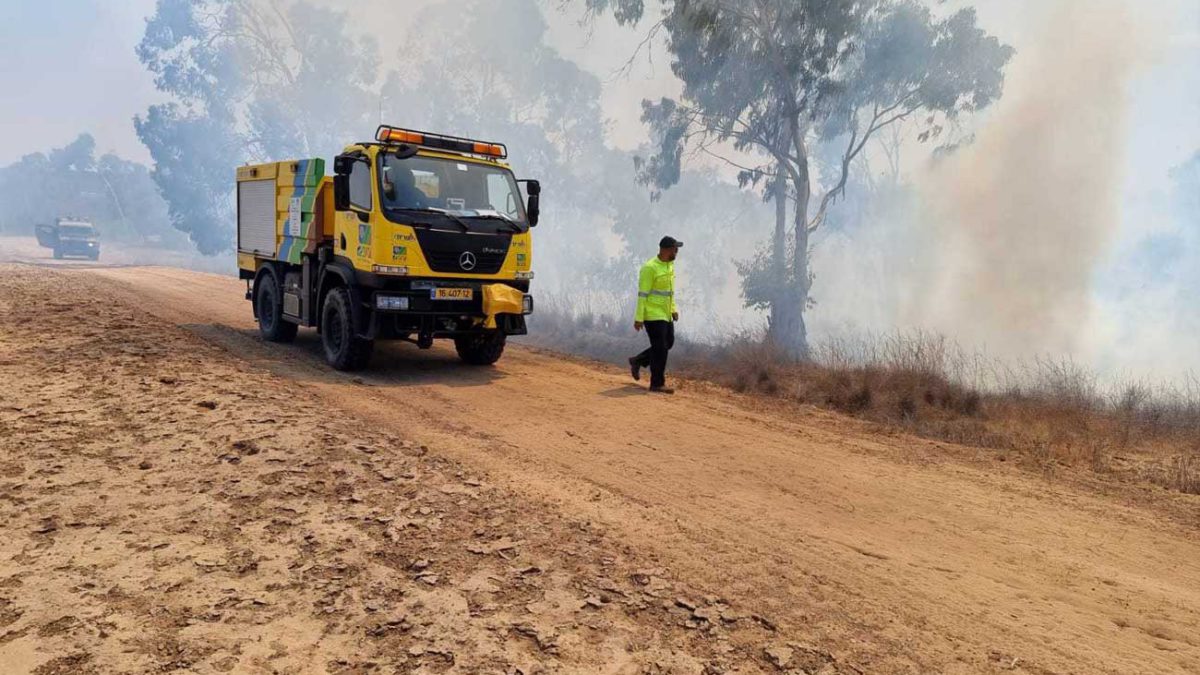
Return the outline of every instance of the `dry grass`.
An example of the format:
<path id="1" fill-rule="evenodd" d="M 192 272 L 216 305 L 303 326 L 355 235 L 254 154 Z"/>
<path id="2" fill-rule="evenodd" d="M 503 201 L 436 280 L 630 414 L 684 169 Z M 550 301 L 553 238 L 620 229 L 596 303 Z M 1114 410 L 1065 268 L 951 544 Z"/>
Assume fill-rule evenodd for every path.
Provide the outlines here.
<path id="1" fill-rule="evenodd" d="M 1042 360 L 1007 366 L 961 352 L 941 337 L 919 334 L 891 336 L 853 345 L 842 342 L 817 346 L 810 362 L 791 362 L 765 343 L 744 343 L 724 349 L 717 359 L 689 367 L 694 373 L 742 392 L 754 392 L 829 408 L 875 422 L 900 427 L 917 435 L 1007 452 L 1048 472 L 1057 466 L 1086 467 L 1097 473 L 1129 473 L 1173 490 L 1200 495 L 1200 383 L 1190 379 L 1181 386 L 1169 387 L 1136 382 L 1105 386 L 1093 373 L 1073 362 Z"/>
<path id="2" fill-rule="evenodd" d="M 1103 383 L 1094 372 L 1067 359 L 1006 363 L 964 351 L 938 335 L 913 333 L 861 339 L 828 341 L 815 346 L 810 360 L 797 363 L 761 340 L 745 335 L 719 346 L 680 342 L 672 353 L 673 370 L 690 377 L 716 382 L 739 392 L 780 398 L 830 409 L 925 437 L 996 450 L 1048 473 L 1061 466 L 1086 468 L 1100 474 L 1121 474 L 1188 494 L 1200 494 L 1200 380 L 1191 377 L 1175 387 L 1141 382 Z M 624 324 L 586 312 L 575 319 L 556 312 L 541 314 L 533 330 L 535 344 L 620 364 L 638 346 Z"/>

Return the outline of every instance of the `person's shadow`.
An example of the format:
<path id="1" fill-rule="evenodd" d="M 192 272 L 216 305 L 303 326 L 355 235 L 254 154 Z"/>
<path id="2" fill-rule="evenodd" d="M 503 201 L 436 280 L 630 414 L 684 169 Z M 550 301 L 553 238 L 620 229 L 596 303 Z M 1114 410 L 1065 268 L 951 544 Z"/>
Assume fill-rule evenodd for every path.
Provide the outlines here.
<path id="1" fill-rule="evenodd" d="M 611 398 L 621 398 L 639 395 L 646 393 L 645 387 L 632 383 L 628 384 L 600 392 L 600 395 Z"/>

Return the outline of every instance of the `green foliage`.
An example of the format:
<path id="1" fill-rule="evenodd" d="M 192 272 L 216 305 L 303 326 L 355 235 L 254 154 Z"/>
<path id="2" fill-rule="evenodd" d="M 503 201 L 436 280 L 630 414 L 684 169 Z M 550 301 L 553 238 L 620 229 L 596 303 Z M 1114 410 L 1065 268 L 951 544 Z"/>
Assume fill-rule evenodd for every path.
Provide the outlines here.
<path id="1" fill-rule="evenodd" d="M 662 191 L 678 183 L 682 173 L 682 160 L 687 135 L 694 122 L 694 115 L 671 99 L 663 98 L 657 102 L 643 101 L 643 121 L 655 130 L 658 142 L 658 151 L 646 158 L 639 156 L 634 157 L 634 163 L 640 182 L 652 186 L 652 198 L 656 200 L 661 197 Z"/>
<path id="2" fill-rule="evenodd" d="M 669 5 L 664 19 L 674 72 L 684 83 L 682 103 L 669 99 L 644 103 L 643 119 L 656 135 L 656 153 L 642 163 L 642 180 L 660 190 L 672 186 L 679 172 L 678 164 L 687 145 L 729 141 L 739 150 L 761 153 L 767 160 L 806 165 L 806 159 L 792 154 L 796 131 L 826 141 L 853 135 L 846 153 L 856 155 L 867 136 L 920 110 L 949 117 L 983 108 L 1000 96 L 1004 68 L 1013 51 L 977 27 L 974 9 L 965 9 L 938 21 L 925 6 L 911 0 L 811 0 L 803 2 L 776 0 L 751 6 L 725 0 L 680 0 Z M 745 177 L 761 177 L 769 168 L 757 167 Z"/>
<path id="3" fill-rule="evenodd" d="M 164 204 L 146 166 L 108 154 L 95 158 L 95 141 L 89 134 L 82 134 L 66 146 L 24 156 L 16 162 L 0 169 L 0 202 L 6 206 L 0 213 L 0 233 L 30 236 L 35 224 L 49 224 L 59 217 L 76 217 L 89 219 L 101 230 L 105 239 L 142 243 L 150 241 L 160 244 L 177 245 L 182 239 L 169 225 Z"/>
<path id="4" fill-rule="evenodd" d="M 159 0 L 136 53 L 154 75 L 156 86 L 173 100 L 154 106 L 135 120 L 137 132 L 155 160 L 154 179 L 169 203 L 172 224 L 188 234 L 201 252 L 214 255 L 233 246 L 233 170 L 245 162 L 334 154 L 350 137 L 367 131 L 375 98 L 368 90 L 379 68 L 374 41 L 349 33 L 347 15 L 301 1 L 293 2 L 238 0 Z"/>
<path id="5" fill-rule="evenodd" d="M 187 233 L 200 251 L 209 255 L 228 249 L 233 233 L 231 174 L 243 146 L 234 127 L 233 102 L 244 97 L 249 84 L 239 71 L 234 41 L 220 38 L 236 26 L 234 3 L 229 0 L 200 1 L 180 0 L 159 0 L 155 14 L 148 21 L 144 36 L 136 51 L 140 59 L 155 76 L 156 88 L 172 95 L 175 101 L 151 106 L 145 115 L 135 118 L 135 129 L 154 160 L 153 178 L 168 202 L 171 221 L 176 228 Z"/>
<path id="6" fill-rule="evenodd" d="M 635 24 L 643 17 L 645 10 L 645 0 L 585 0 L 585 5 L 590 13 L 599 14 L 611 11 L 618 22 L 623 25 Z"/>
<path id="7" fill-rule="evenodd" d="M 775 264 L 773 250 L 768 244 L 760 247 L 753 257 L 737 262 L 737 268 L 741 279 L 743 298 L 747 307 L 762 310 L 769 310 L 778 293 L 778 286 L 781 275 Z"/>
<path id="8" fill-rule="evenodd" d="M 912 0 L 882 3 L 863 27 L 860 47 L 847 62 L 845 72 L 840 75 L 842 95 L 835 100 L 826 124 L 821 127 L 822 138 L 831 139 L 852 131 L 861 116 L 874 107 L 891 108 L 890 115 L 907 115 L 913 111 L 940 114 L 948 118 L 982 109 L 1000 97 L 1003 86 L 1003 67 L 1013 55 L 1013 50 L 977 27 L 975 9 L 965 8 L 943 19 L 936 18 L 926 6 Z M 925 140 L 940 132 L 935 119 L 926 118 Z"/>

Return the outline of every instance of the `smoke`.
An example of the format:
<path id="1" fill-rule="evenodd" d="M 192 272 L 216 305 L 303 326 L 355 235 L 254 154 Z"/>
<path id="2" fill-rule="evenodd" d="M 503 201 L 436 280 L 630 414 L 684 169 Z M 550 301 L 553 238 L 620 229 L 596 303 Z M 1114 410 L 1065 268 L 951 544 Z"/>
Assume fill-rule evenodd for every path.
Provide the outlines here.
<path id="1" fill-rule="evenodd" d="M 930 267 L 928 302 L 912 306 L 911 324 L 932 326 L 1001 355 L 1078 353 L 1093 310 L 1093 278 L 1120 230 L 1129 118 L 1129 84 L 1141 67 L 1142 37 L 1129 27 L 1135 23 L 1124 6 L 1109 3 L 1106 11 L 1077 11 L 1078 5 L 1057 2 L 1040 28 L 1040 38 L 1014 62 L 1005 96 L 970 144 L 936 164 L 919 183 L 937 249 Z"/>
<path id="2" fill-rule="evenodd" d="M 815 302 L 808 319 L 815 340 L 852 328 L 878 333 L 919 328 L 944 333 L 966 347 L 1006 357 L 1070 353 L 1095 365 L 1162 371 L 1187 353 L 1200 366 L 1195 334 L 1200 317 L 1187 291 L 1196 284 L 1200 253 L 1194 208 L 1169 205 L 1167 172 L 1200 147 L 1200 72 L 1193 67 L 1200 47 L 1195 0 L 1138 3 L 1133 0 L 928 0 L 939 11 L 978 5 L 981 26 L 1019 50 L 1006 72 L 1006 92 L 986 113 L 959 120 L 957 151 L 933 157 L 930 144 L 917 144 L 915 119 L 899 136 L 877 139 L 853 175 L 846 196 L 814 239 Z M 734 261 L 747 258 L 771 231 L 773 211 L 755 192 L 738 189 L 728 166 L 696 158 L 683 182 L 653 204 L 633 179 L 632 156 L 647 151 L 639 101 L 679 93 L 662 42 L 607 18 L 581 23 L 580 4 L 555 0 L 279 0 L 275 5 L 321 21 L 297 21 L 295 63 L 315 45 L 356 44 L 371 52 L 368 59 L 347 60 L 337 48 L 307 60 L 295 87 L 263 86 L 258 107 L 255 119 L 246 118 L 244 97 L 221 94 L 245 143 L 223 145 L 201 125 L 162 137 L 161 149 L 180 160 L 178 183 L 160 191 L 182 203 L 206 175 L 216 191 L 229 189 L 229 167 L 244 161 L 310 154 L 328 157 L 347 141 L 369 137 L 378 120 L 501 140 L 509 143 L 516 171 L 544 182 L 544 225 L 538 229 L 538 293 L 568 296 L 575 311 L 627 318 L 631 277 L 664 232 L 689 241 L 679 269 L 688 332 L 759 328 L 763 315 L 743 308 Z M 193 78 L 236 90 L 239 78 L 274 83 L 259 72 L 272 60 L 260 59 Z M 130 54 L 148 24 L 139 20 L 113 47 L 150 89 L 151 73 Z M 129 116 L 175 96 L 153 90 L 112 113 L 136 144 Z M 75 129 L 90 126 L 74 105 L 39 108 L 39 115 Z M 57 66 L 53 74 L 56 90 L 73 91 L 94 75 Z M 35 3 L 25 3 L 20 26 L 60 26 Z M 197 211 L 197 222 L 227 226 L 231 219 Z M 214 68 L 224 62 L 203 57 L 183 65 Z M 20 80 L 0 74 L 7 91 L 21 91 Z M 1149 66 L 1155 78 L 1176 83 L 1146 88 Z M 1149 61 L 1170 50 L 1165 72 Z M 1161 175 L 1156 185 L 1130 183 L 1149 174 Z M 156 14 L 159 4 L 142 0 L 140 13 Z M 298 129 L 309 142 L 283 144 Z M 268 119 L 292 125 L 281 131 L 262 122 Z M 248 0 L 247 6 L 274 7 L 268 0 Z M 181 13 L 193 3 L 163 3 Z M 657 16 L 661 3 L 649 2 L 647 16 Z M 177 36 L 181 21 L 159 36 Z M 191 204 L 218 203 L 204 194 Z M 73 135 L 44 143 L 63 146 Z"/>
<path id="3" fill-rule="evenodd" d="M 912 138 L 891 149 L 909 157 L 905 179 L 868 190 L 858 226 L 829 234 L 817 244 L 814 265 L 820 285 L 828 294 L 814 314 L 816 333 L 844 332 L 846 326 L 876 332 L 912 329 L 932 330 L 947 335 L 965 347 L 1005 358 L 1074 355 L 1098 363 L 1095 335 L 1116 318 L 1103 315 L 1097 293 L 1130 215 L 1127 200 L 1133 83 L 1150 62 L 1154 50 L 1149 31 L 1126 4 L 1110 0 L 1086 4 L 1066 0 L 1044 4 L 1021 22 L 1035 31 L 1021 36 L 1017 53 L 1006 74 L 1005 93 L 993 108 L 957 129 L 959 143 L 946 153 L 931 153 Z"/>

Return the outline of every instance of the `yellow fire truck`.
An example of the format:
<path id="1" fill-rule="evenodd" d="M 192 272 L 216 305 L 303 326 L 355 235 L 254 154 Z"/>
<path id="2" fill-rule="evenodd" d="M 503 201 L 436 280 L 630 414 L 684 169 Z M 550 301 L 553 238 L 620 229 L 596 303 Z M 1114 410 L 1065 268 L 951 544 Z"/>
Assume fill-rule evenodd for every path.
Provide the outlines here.
<path id="1" fill-rule="evenodd" d="M 517 181 L 507 163 L 505 145 L 385 126 L 378 128 L 375 141 L 349 145 L 333 161 L 334 176 L 327 178 L 323 159 L 299 159 L 237 168 L 237 262 L 263 338 L 275 342 L 291 342 L 300 326 L 317 328 L 328 364 L 339 370 L 355 370 L 367 365 L 376 339 L 406 340 L 428 349 L 436 338 L 453 339 L 459 356 L 469 364 L 490 365 L 500 358 L 508 335 L 526 334 L 525 316 L 534 310 L 528 284 L 533 280 L 531 227 L 538 223 L 540 184 L 534 180 Z"/>

